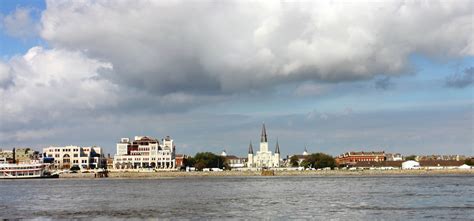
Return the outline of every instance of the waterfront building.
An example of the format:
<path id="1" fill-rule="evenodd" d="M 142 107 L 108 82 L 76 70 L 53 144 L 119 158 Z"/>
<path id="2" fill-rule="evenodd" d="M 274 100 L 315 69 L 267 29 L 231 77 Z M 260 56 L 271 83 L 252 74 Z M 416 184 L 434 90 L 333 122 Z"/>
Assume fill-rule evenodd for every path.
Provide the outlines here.
<path id="1" fill-rule="evenodd" d="M 391 154 L 393 153 L 386 153 L 385 156 L 385 160 L 388 161 L 403 161 L 403 156 L 399 153 Z"/>
<path id="2" fill-rule="evenodd" d="M 6 162 L 10 161 L 13 161 L 13 151 L 11 150 L 6 150 L 0 149 L 0 159 L 4 159 L 2 160 Z"/>
<path id="3" fill-rule="evenodd" d="M 463 161 L 469 158 L 463 155 L 425 155 L 423 156 L 416 156 L 415 160 L 418 161 L 438 160 L 444 160 L 448 161 L 452 160 L 459 161 Z"/>
<path id="4" fill-rule="evenodd" d="M 410 160 L 408 161 L 406 161 L 402 163 L 402 169 L 406 169 L 404 170 L 410 169 L 408 170 L 415 169 L 420 169 L 420 163 L 416 161 Z"/>
<path id="5" fill-rule="evenodd" d="M 244 168 L 247 161 L 247 158 L 244 158 L 238 157 L 234 155 L 228 155 L 225 150 L 221 153 L 222 158 L 223 156 L 225 160 L 225 162 L 231 169 L 235 169 Z"/>
<path id="6" fill-rule="evenodd" d="M 378 162 L 385 161 L 385 153 L 384 151 L 374 152 L 376 151 L 368 152 L 360 151 L 362 152 L 350 152 L 344 153 L 335 158 L 337 164 L 341 165 L 354 164 L 360 161 Z"/>
<path id="7" fill-rule="evenodd" d="M 103 160 L 104 155 L 101 147 L 94 146 L 90 147 L 85 147 L 73 146 L 72 145 L 68 146 L 61 147 L 55 146 L 51 146 L 43 149 L 43 155 L 44 153 L 43 161 L 46 159 L 52 162 L 52 168 L 59 169 L 69 169 L 77 166 L 83 169 L 90 169 L 101 168 L 106 165 L 103 165 Z"/>
<path id="8" fill-rule="evenodd" d="M 298 162 L 298 165 L 302 165 L 301 164 L 310 154 L 307 150 L 306 146 L 302 154 L 296 154 L 289 156 L 287 156 L 286 165 L 287 167 L 291 167 L 291 159 L 296 157 Z"/>
<path id="9" fill-rule="evenodd" d="M 168 136 L 162 139 L 161 143 L 157 139 L 146 136 L 135 136 L 134 142 L 127 138 L 122 138 L 119 143 L 117 143 L 116 155 L 114 157 L 114 168 L 117 169 L 145 168 L 166 169 L 176 169 L 176 161 L 175 146 L 172 139 Z"/>
<path id="10" fill-rule="evenodd" d="M 13 150 L 0 150 L 0 158 L 3 158 L 5 162 L 16 163 L 29 163 L 33 161 L 37 161 L 39 158 L 39 152 L 34 150 L 30 148 L 13 148 Z"/>
<path id="11" fill-rule="evenodd" d="M 175 160 L 176 168 L 180 168 L 185 166 L 186 162 L 186 161 L 189 156 L 184 154 L 176 154 L 175 156 Z"/>
<path id="12" fill-rule="evenodd" d="M 271 153 L 273 152 L 268 150 L 268 141 L 266 131 L 265 124 L 263 124 L 261 134 L 260 146 L 260 150 L 255 153 L 257 154 L 254 155 L 252 143 L 250 142 L 249 146 L 248 155 L 247 167 L 251 168 L 274 167 L 279 167 L 280 165 L 280 150 L 279 145 L 277 139 L 275 150 L 275 154 Z"/>

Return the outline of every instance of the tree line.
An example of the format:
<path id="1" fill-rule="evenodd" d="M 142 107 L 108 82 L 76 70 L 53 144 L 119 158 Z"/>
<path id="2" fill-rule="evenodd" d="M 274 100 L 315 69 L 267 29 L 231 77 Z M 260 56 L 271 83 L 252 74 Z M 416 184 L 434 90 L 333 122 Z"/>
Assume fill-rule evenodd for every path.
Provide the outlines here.
<path id="1" fill-rule="evenodd" d="M 298 156 L 292 156 L 290 159 L 290 166 L 295 167 L 302 166 L 300 167 L 309 168 L 316 168 L 314 169 L 326 168 L 328 167 L 332 169 L 337 166 L 336 163 L 335 159 L 331 156 L 327 154 L 321 153 L 316 153 L 306 156 L 304 160 L 300 162 L 300 160 Z"/>

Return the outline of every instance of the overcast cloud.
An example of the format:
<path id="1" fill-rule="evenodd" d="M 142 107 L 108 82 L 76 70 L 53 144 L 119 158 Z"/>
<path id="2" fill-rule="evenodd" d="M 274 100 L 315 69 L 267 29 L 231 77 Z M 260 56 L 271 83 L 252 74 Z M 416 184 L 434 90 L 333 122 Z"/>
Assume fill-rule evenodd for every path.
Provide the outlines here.
<path id="1" fill-rule="evenodd" d="M 174 128 L 172 121 L 160 120 L 168 114 L 178 114 L 182 118 L 211 130 L 210 125 L 242 128 L 240 124 L 235 125 L 223 122 L 234 118 L 218 113 L 211 113 L 206 122 L 197 123 L 189 119 L 200 115 L 192 112 L 244 97 L 257 100 L 267 96 L 290 100 L 296 97 L 307 99 L 342 94 L 337 85 L 355 82 L 367 82 L 379 89 L 393 89 L 393 77 L 414 75 L 418 70 L 410 58 L 416 55 L 439 61 L 453 60 L 474 56 L 472 32 L 472 1 L 395 1 L 350 3 L 345 1 L 292 3 L 261 1 L 252 2 L 242 1 L 98 1 L 48 1 L 40 21 L 32 21 L 28 9 L 20 8 L 3 18 L 3 26 L 7 34 L 21 38 L 34 35 L 38 27 L 41 39 L 47 42 L 48 46 L 36 46 L 23 53 L 0 62 L 0 94 L 2 98 L 1 141 L 7 144 L 42 142 L 60 135 L 70 136 L 84 128 L 103 131 L 99 133 L 83 132 L 84 139 L 103 142 L 99 136 L 104 134 L 107 138 L 157 132 L 159 136 L 170 135 L 179 136 L 179 129 L 169 129 L 176 134 L 167 133 L 163 127 Z M 446 78 L 446 85 L 452 87 L 467 87 L 472 84 L 472 74 L 468 69 L 465 75 Z M 266 115 L 242 115 L 243 119 L 257 127 Z M 94 126 L 99 122 L 110 127 L 130 127 L 129 130 L 113 129 L 107 130 L 102 126 Z M 472 139 L 463 144 L 463 152 L 472 152 Z M 321 113 L 311 119 L 331 119 L 331 114 Z M 196 137 L 195 144 L 185 138 L 188 146 L 205 144 Z M 131 122 L 120 118 L 136 119 L 139 123 Z M 294 90 L 287 93 L 277 87 Z M 146 115 L 157 121 L 146 121 Z M 198 126 L 186 122 L 185 127 Z M 185 134 L 191 137 L 192 131 L 186 130 Z M 151 130 L 140 130 L 138 125 Z M 223 135 L 222 130 L 215 133 Z M 286 106 L 295 104 L 281 103 Z"/>

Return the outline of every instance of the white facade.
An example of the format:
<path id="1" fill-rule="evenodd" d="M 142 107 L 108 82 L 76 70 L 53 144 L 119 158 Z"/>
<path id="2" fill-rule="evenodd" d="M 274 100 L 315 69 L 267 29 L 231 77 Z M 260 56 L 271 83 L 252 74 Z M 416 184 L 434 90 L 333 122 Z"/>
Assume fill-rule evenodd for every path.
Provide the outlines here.
<path id="1" fill-rule="evenodd" d="M 402 169 L 420 169 L 420 163 L 416 161 L 410 161 L 412 160 L 404 162 L 402 164 Z"/>
<path id="2" fill-rule="evenodd" d="M 129 138 L 122 138 L 119 144 L 117 142 L 117 151 L 115 156 L 113 165 L 114 169 L 148 168 L 163 169 L 176 169 L 175 154 L 175 147 L 172 139 L 168 136 L 161 141 L 161 143 L 156 139 L 145 136 L 135 136 L 135 139 L 132 143 Z"/>
<path id="3" fill-rule="evenodd" d="M 247 167 L 251 168 L 274 167 L 280 167 L 280 153 L 278 141 L 276 145 L 275 154 L 268 150 L 268 142 L 265 126 L 263 123 L 262 130 L 260 146 L 260 149 L 254 156 L 252 144 L 250 142 L 249 149 Z"/>
<path id="4" fill-rule="evenodd" d="M 92 169 L 102 167 L 101 162 L 103 155 L 102 148 L 94 146 L 92 147 L 67 146 L 63 147 L 57 147 L 51 146 L 43 149 L 43 153 L 45 154 L 45 157 L 54 158 L 53 167 L 59 169 L 68 169 L 75 165 L 76 165 L 83 169 Z"/>

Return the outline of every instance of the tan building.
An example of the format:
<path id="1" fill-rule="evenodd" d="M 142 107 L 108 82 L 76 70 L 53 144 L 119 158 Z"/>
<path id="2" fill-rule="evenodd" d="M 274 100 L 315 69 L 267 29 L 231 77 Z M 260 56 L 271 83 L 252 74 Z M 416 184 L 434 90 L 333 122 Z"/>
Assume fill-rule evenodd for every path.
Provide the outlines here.
<path id="1" fill-rule="evenodd" d="M 61 147 L 56 147 L 52 146 L 43 149 L 43 153 L 45 154 L 47 158 L 54 158 L 53 163 L 53 168 L 60 169 L 69 169 L 74 166 L 78 166 L 82 169 L 92 169 L 104 167 L 102 158 L 104 158 L 101 147 L 94 146 L 90 147 L 69 146 Z"/>
<path id="2" fill-rule="evenodd" d="M 114 168 L 117 169 L 148 168 L 174 170 L 176 167 L 176 162 L 175 160 L 176 156 L 175 152 L 176 148 L 173 139 L 169 136 L 167 136 L 160 141 L 154 138 L 146 136 L 135 136 L 134 142 L 127 138 L 122 138 L 117 145 L 116 153 L 114 157 Z"/>

